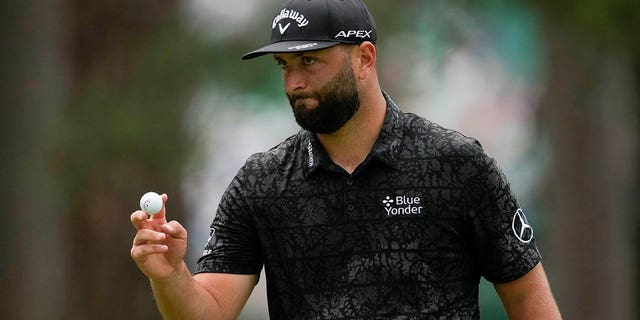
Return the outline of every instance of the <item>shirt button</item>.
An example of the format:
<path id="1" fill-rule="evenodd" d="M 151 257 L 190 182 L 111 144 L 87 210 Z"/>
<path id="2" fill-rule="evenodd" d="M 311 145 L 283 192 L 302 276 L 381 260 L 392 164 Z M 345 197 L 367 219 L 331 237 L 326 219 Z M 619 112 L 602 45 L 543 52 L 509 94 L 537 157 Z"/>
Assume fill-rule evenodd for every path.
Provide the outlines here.
<path id="1" fill-rule="evenodd" d="M 347 206 L 347 210 L 349 211 L 353 211 L 355 208 L 356 207 L 352 204 L 348 204 Z"/>
<path id="2" fill-rule="evenodd" d="M 347 186 L 352 186 L 354 184 L 354 180 L 352 179 L 348 179 L 346 182 Z"/>

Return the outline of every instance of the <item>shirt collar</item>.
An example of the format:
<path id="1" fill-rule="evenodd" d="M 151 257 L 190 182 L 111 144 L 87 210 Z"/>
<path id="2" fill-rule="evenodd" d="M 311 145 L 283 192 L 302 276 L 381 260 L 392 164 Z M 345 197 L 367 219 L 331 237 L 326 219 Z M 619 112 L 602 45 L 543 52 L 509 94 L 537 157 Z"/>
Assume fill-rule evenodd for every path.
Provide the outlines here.
<path id="1" fill-rule="evenodd" d="M 321 157 L 326 155 L 325 154 L 324 150 L 316 135 L 309 131 L 303 129 L 300 133 L 301 138 L 300 143 L 302 144 L 301 149 L 305 151 L 302 155 L 304 169 L 303 170 L 305 177 L 307 177 L 317 169 L 324 160 L 321 160 Z"/>
<path id="2" fill-rule="evenodd" d="M 398 164 L 398 160 L 401 148 L 404 129 L 402 119 L 403 113 L 387 93 L 383 91 L 383 95 L 387 103 L 387 108 L 385 118 L 382 129 L 377 140 L 372 149 L 371 156 L 382 161 L 388 165 L 397 169 L 399 168 Z"/>
<path id="3" fill-rule="evenodd" d="M 404 132 L 401 118 L 403 114 L 399 108 L 386 92 L 382 92 L 386 102 L 386 114 L 382 129 L 372 149 L 365 162 L 370 161 L 373 157 L 396 169 L 400 168 L 397 159 L 398 161 L 403 133 Z M 307 177 L 320 167 L 331 163 L 329 158 L 319 140 L 315 134 L 307 130 L 301 130 L 300 135 L 301 150 L 304 150 L 302 156 L 304 168 L 304 175 Z"/>

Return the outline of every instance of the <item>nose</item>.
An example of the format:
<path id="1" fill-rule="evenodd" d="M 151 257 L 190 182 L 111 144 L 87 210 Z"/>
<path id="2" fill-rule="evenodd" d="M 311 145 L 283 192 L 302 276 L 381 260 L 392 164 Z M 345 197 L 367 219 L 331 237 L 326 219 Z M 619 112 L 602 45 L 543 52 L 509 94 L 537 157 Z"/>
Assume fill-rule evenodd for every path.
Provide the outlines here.
<path id="1" fill-rule="evenodd" d="M 307 85 L 304 73 L 298 70 L 288 70 L 283 73 L 283 75 L 285 88 L 286 92 L 291 93 L 301 90 L 305 89 Z"/>

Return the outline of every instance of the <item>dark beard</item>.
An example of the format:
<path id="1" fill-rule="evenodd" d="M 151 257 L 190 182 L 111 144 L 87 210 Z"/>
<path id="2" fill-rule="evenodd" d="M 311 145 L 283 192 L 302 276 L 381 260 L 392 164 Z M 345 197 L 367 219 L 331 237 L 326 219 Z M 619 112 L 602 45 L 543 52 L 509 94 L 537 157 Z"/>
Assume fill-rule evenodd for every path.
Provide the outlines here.
<path id="1" fill-rule="evenodd" d="M 353 116 L 359 108 L 360 103 L 354 75 L 348 60 L 341 72 L 325 85 L 319 89 L 307 94 L 293 94 L 288 96 L 296 121 L 302 128 L 318 134 L 328 134 L 333 133 L 344 126 Z M 318 100 L 318 105 L 314 108 L 309 108 L 303 100 L 297 99 L 312 98 Z"/>

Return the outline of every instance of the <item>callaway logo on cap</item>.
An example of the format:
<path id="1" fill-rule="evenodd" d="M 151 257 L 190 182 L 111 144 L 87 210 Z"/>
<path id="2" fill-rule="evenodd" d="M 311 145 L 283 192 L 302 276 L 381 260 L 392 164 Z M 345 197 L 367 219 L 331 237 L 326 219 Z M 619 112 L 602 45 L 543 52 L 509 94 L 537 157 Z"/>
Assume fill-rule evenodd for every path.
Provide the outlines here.
<path id="1" fill-rule="evenodd" d="M 377 39 L 375 23 L 367 8 L 361 0 L 287 0 L 278 11 L 271 24 L 271 44 L 246 54 L 241 58 L 250 59 L 269 53 L 285 53 L 317 50 L 331 47 L 343 43 L 357 44 L 366 41 L 375 43 Z"/>

